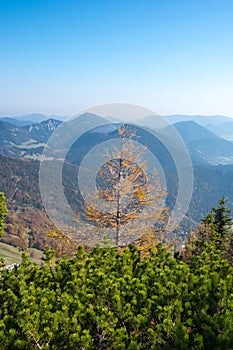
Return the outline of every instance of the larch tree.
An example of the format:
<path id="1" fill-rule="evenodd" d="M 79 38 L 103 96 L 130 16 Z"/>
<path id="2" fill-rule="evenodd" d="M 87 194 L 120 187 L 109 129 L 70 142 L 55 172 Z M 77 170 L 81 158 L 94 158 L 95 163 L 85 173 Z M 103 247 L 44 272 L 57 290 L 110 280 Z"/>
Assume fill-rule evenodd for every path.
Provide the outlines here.
<path id="1" fill-rule="evenodd" d="M 96 190 L 94 194 L 90 194 L 90 198 L 86 207 L 86 219 L 88 223 L 88 232 L 93 231 L 93 237 L 99 239 L 103 232 L 114 246 L 121 247 L 131 242 L 135 242 L 136 246 L 140 241 L 142 236 L 146 246 L 151 246 L 151 242 L 157 242 L 158 236 L 168 224 L 168 209 L 165 205 L 165 198 L 166 194 L 161 183 L 156 169 L 152 169 L 149 177 L 147 170 L 147 163 L 144 158 L 146 147 L 134 141 L 137 139 L 135 132 L 126 126 L 122 125 L 118 129 L 120 144 L 111 154 L 106 149 L 106 156 L 107 160 L 100 168 L 96 177 Z"/>

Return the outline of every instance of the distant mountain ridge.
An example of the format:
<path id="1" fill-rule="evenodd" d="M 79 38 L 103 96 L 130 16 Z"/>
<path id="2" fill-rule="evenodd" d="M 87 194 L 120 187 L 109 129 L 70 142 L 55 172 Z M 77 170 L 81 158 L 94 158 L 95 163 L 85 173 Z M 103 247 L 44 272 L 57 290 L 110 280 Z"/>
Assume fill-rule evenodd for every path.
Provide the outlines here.
<path id="1" fill-rule="evenodd" d="M 51 119 L 34 124 L 20 127 L 4 121 L 0 120 L 0 154 L 13 156 L 18 157 L 32 157 L 37 158 L 43 151 L 45 145 L 50 137 L 54 131 L 62 122 L 57 120 Z"/>
<path id="2" fill-rule="evenodd" d="M 62 122 L 58 120 L 53 119 L 50 119 L 46 120 L 36 124 L 25 126 L 23 128 L 30 136 L 32 138 L 40 142 L 47 142 L 52 133 L 53 133 L 58 126 L 62 124 Z"/>
<path id="3" fill-rule="evenodd" d="M 39 122 L 45 121 L 49 119 L 53 119 L 61 121 L 63 121 L 68 118 L 66 117 L 68 116 L 46 115 L 39 113 L 33 113 L 29 114 L 20 116 L 0 116 L 0 121 L 5 121 L 18 126 L 24 126 L 32 124 L 41 123 Z"/>
<path id="4" fill-rule="evenodd" d="M 179 133 L 183 139 L 186 145 L 189 150 L 191 157 L 196 164 L 201 164 L 206 163 L 215 165 L 222 164 L 233 164 L 233 143 L 230 142 L 224 139 L 200 125 L 192 121 L 188 121 L 184 122 L 179 122 L 174 124 L 174 126 Z"/>
<path id="5" fill-rule="evenodd" d="M 233 143 L 223 138 L 217 134 L 217 129 L 222 130 L 221 127 L 224 123 L 218 125 L 212 124 L 212 130 L 215 126 L 216 134 L 208 129 L 208 123 L 206 128 L 192 120 L 173 123 L 173 125 L 185 143 L 195 164 L 211 164 L 215 165 L 222 164 L 233 164 Z M 52 134 L 63 122 L 52 118 L 41 122 L 24 126 L 20 126 L 14 125 L 0 119 L 0 154 L 9 155 L 19 157 L 30 157 L 36 159 L 42 154 L 45 145 Z M 92 145 L 100 143 L 114 136 L 114 132 L 117 128 L 115 123 L 109 123 L 104 119 L 94 114 L 86 113 L 76 118 L 72 119 L 64 126 L 68 126 L 65 131 L 67 135 L 76 128 L 79 133 L 85 132 L 85 138 L 82 137 L 82 144 L 77 145 L 82 149 L 82 153 L 73 148 L 71 151 L 74 155 L 83 153 Z M 166 128 L 154 129 L 157 123 L 159 117 L 155 116 L 150 116 L 141 120 L 144 130 L 151 129 L 161 133 L 166 133 Z M 57 148 L 62 147 L 62 139 L 58 137 Z M 95 136 L 92 131 L 85 131 L 92 128 L 96 124 Z M 157 149 L 164 153 L 158 142 Z M 229 122 L 233 127 L 233 121 L 229 121 L 227 124 L 229 130 Z M 138 130 L 143 129 L 140 125 Z"/>
<path id="6" fill-rule="evenodd" d="M 210 164 L 214 165 L 223 164 L 233 164 L 233 143 L 221 136 L 226 132 L 230 133 L 232 128 L 232 136 L 233 134 L 233 121 L 230 117 L 213 116 L 209 117 L 205 116 L 186 116 L 175 115 L 167 117 L 174 121 L 181 119 L 183 120 L 172 124 L 180 135 L 189 151 L 191 157 L 196 164 Z M 34 123 L 27 125 L 20 124 L 18 118 L 14 126 L 14 119 L 9 120 L 5 118 L 0 118 L 0 154 L 21 157 L 30 157 L 36 159 L 41 155 L 48 140 L 52 134 L 63 122 L 52 118 L 44 120 L 38 123 Z M 77 146 L 84 152 L 94 143 L 100 143 L 109 138 L 109 136 L 117 128 L 115 123 L 110 123 L 105 119 L 90 113 L 85 113 L 76 118 L 71 119 L 65 126 L 67 126 L 66 135 L 69 135 L 71 131 L 77 130 L 79 134 L 91 128 L 94 125 L 99 127 L 95 129 L 96 135 L 91 132 L 85 138 L 81 138 L 82 143 Z M 137 122 L 140 128 L 151 129 L 159 133 L 166 133 L 166 128 L 157 128 L 160 120 L 158 116 L 149 116 Z M 215 120 L 212 124 L 207 124 L 204 126 L 192 120 L 185 120 L 188 118 L 192 118 L 204 124 Z M 62 138 L 58 138 L 57 148 L 63 147 Z M 43 118 L 46 116 L 39 114 L 32 114 L 27 117 L 35 116 L 37 118 Z M 74 154 L 78 152 L 73 148 L 70 152 Z M 160 126 L 164 125 L 162 122 Z M 160 149 L 159 145 L 156 146 Z"/>
<path id="7" fill-rule="evenodd" d="M 179 133 L 181 135 L 185 142 L 189 142 L 200 139 L 213 139 L 220 138 L 218 135 L 210 131 L 204 127 L 197 123 L 193 121 L 185 121 L 181 122 L 178 122 L 173 124 L 175 128 Z"/>
<path id="8" fill-rule="evenodd" d="M 28 140 L 28 136 L 26 131 L 22 128 L 6 122 L 0 120 L 0 146 L 6 146 L 19 145 L 22 143 L 27 141 Z"/>
<path id="9" fill-rule="evenodd" d="M 233 117 L 221 116 L 218 115 L 214 116 L 203 116 L 199 115 L 195 116 L 181 115 L 173 115 L 169 116 L 164 117 L 170 122 L 174 124 L 174 123 L 184 121 L 193 121 L 197 123 L 221 137 L 229 141 L 233 141 Z"/>
<path id="10" fill-rule="evenodd" d="M 224 122 L 233 121 L 233 117 L 217 115 L 188 115 L 176 114 L 172 114 L 174 115 L 169 115 L 163 116 L 165 119 L 172 123 L 175 123 L 183 121 L 193 121 L 203 126 L 205 126 L 208 124 L 212 124 L 216 125 L 224 123 Z"/>
<path id="11" fill-rule="evenodd" d="M 30 125 L 36 123 L 31 120 L 25 120 L 19 119 L 8 117 L 0 117 L 0 121 L 10 123 L 8 124 L 13 124 L 13 125 L 21 127 L 24 126 Z"/>
<path id="12" fill-rule="evenodd" d="M 138 124 L 152 129 L 153 130 L 159 130 L 165 124 L 159 120 L 161 119 L 166 120 L 175 127 L 184 141 L 190 152 L 190 154 L 195 163 L 220 164 L 233 164 L 233 158 L 232 146 L 233 136 L 233 118 L 229 117 L 216 115 L 217 116 L 189 115 L 172 115 L 160 117 L 160 116 L 153 115 L 144 118 L 138 121 Z"/>

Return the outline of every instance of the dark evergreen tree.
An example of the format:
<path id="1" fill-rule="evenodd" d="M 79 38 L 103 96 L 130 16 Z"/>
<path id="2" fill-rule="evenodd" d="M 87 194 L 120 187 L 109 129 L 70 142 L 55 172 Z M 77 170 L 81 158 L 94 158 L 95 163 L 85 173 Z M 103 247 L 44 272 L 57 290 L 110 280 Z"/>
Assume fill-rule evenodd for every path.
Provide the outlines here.
<path id="1" fill-rule="evenodd" d="M 0 192 L 0 237 L 3 233 L 4 225 L 4 221 L 7 214 L 7 210 L 5 202 L 5 198 L 4 193 Z"/>
<path id="2" fill-rule="evenodd" d="M 218 208 L 212 207 L 211 212 L 207 214 L 205 218 L 202 221 L 198 229 L 193 232 L 190 232 L 183 255 L 183 257 L 186 262 L 190 261 L 191 257 L 201 255 L 206 246 L 210 244 L 214 246 L 216 251 L 221 252 L 222 257 L 227 258 L 231 263 L 233 255 L 233 239 L 232 230 L 233 220 L 231 216 L 231 210 L 227 208 L 227 201 L 223 195 L 218 202 Z"/>
<path id="3" fill-rule="evenodd" d="M 224 196 L 222 196 L 218 203 L 218 207 L 216 208 L 212 207 L 212 211 L 214 215 L 214 223 L 216 230 L 220 235 L 223 240 L 226 236 L 228 236 L 233 224 L 233 220 L 231 216 L 231 210 L 227 208 L 227 201 L 226 201 Z"/>

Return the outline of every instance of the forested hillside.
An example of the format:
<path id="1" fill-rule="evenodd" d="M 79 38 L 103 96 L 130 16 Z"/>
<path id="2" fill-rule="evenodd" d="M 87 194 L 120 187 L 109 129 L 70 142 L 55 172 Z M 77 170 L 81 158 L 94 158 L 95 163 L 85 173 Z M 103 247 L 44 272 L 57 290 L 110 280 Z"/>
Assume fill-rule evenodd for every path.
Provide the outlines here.
<path id="1" fill-rule="evenodd" d="M 28 159 L 19 159 L 0 155 L 0 191 L 4 192 L 6 197 L 7 205 L 9 211 L 5 228 L 6 233 L 2 239 L 5 243 L 9 243 L 16 246 L 19 246 L 19 237 L 27 232 L 29 236 L 29 243 L 31 247 L 43 249 L 46 245 L 48 240 L 45 233 L 54 228 L 43 208 L 39 188 L 39 161 Z M 200 221 L 211 208 L 212 205 L 216 205 L 218 200 L 224 193 L 229 200 L 228 205 L 231 210 L 233 207 L 233 190 L 232 186 L 233 178 L 233 166 L 230 165 L 226 166 L 194 166 L 194 173 L 195 179 L 193 197 L 188 211 L 179 229 L 179 234 L 182 235 L 189 230 L 189 227 L 197 227 Z M 63 177 L 64 191 L 74 212 L 81 212 L 82 208 L 82 202 L 78 190 L 78 185 L 77 170 L 75 166 L 66 162 L 64 166 Z M 169 186 L 168 190 L 167 205 L 171 208 L 176 197 L 176 178 L 173 177 L 173 172 L 167 172 Z"/>
<path id="2" fill-rule="evenodd" d="M 4 242 L 24 250 L 28 247 L 40 249 L 44 250 L 47 244 L 55 248 L 60 244 L 54 239 L 48 236 L 48 232 L 55 230 L 54 225 L 49 219 L 42 205 L 39 188 L 39 162 L 34 160 L 0 156 L 0 190 L 5 194 L 8 211 L 8 215 L 5 224 L 5 233 L 0 240 Z M 64 247 L 65 251 L 70 252 L 77 246 L 73 241 L 72 247 Z M 64 175 L 65 184 L 70 182 L 70 179 L 65 170 Z M 70 194 L 73 201 L 77 205 L 77 198 Z M 72 174 L 72 166 L 69 173 L 73 179 Z M 70 188 L 67 184 L 65 188 Z M 73 184 L 76 183 L 74 179 Z"/>

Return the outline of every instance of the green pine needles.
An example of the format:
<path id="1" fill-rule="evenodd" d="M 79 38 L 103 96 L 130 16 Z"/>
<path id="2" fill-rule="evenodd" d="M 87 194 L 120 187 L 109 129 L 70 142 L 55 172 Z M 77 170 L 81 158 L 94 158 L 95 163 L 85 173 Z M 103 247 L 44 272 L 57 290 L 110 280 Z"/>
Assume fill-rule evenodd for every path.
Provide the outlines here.
<path id="1" fill-rule="evenodd" d="M 223 196 L 217 209 L 213 208 L 211 212 L 203 221 L 192 242 L 187 243 L 186 252 L 191 245 L 189 260 L 176 259 L 160 243 L 145 256 L 132 244 L 120 251 L 117 247 L 111 247 L 107 239 L 98 247 L 86 252 L 80 245 L 74 258 L 69 259 L 64 255 L 59 259 L 55 259 L 55 252 L 47 247 L 43 261 L 40 266 L 32 261 L 25 252 L 22 257 L 22 263 L 8 271 L 2 263 L 0 271 L 0 350 L 32 350 L 36 349 L 67 350 L 79 349 L 86 350 L 167 350 L 171 349 L 180 350 L 218 350 L 233 349 L 233 268 L 228 254 L 230 254 L 231 218 Z M 3 193 L 1 196 L 1 212 L 2 228 L 6 212 Z M 223 247 L 224 241 L 229 243 Z"/>
<path id="2" fill-rule="evenodd" d="M 132 245 L 120 253 L 117 248 L 99 247 L 87 252 L 80 246 L 74 258 L 69 260 L 65 256 L 55 261 L 51 250 L 47 249 L 43 265 L 39 266 L 31 261 L 25 253 L 22 264 L 11 271 L 1 269 L 0 290 L 0 349 L 54 349 L 84 349 L 88 350 L 115 349 L 155 350 L 160 349 L 233 349 L 233 302 L 232 283 L 233 267 L 211 248 L 204 249 L 201 255 L 194 258 L 190 264 L 177 260 L 159 244 L 155 253 L 151 252 L 150 256 L 141 259 L 139 251 Z"/>
<path id="3" fill-rule="evenodd" d="M 7 213 L 7 210 L 5 202 L 5 197 L 3 193 L 1 191 L 0 193 L 0 237 L 3 233 L 4 225 L 4 221 L 6 217 Z"/>

